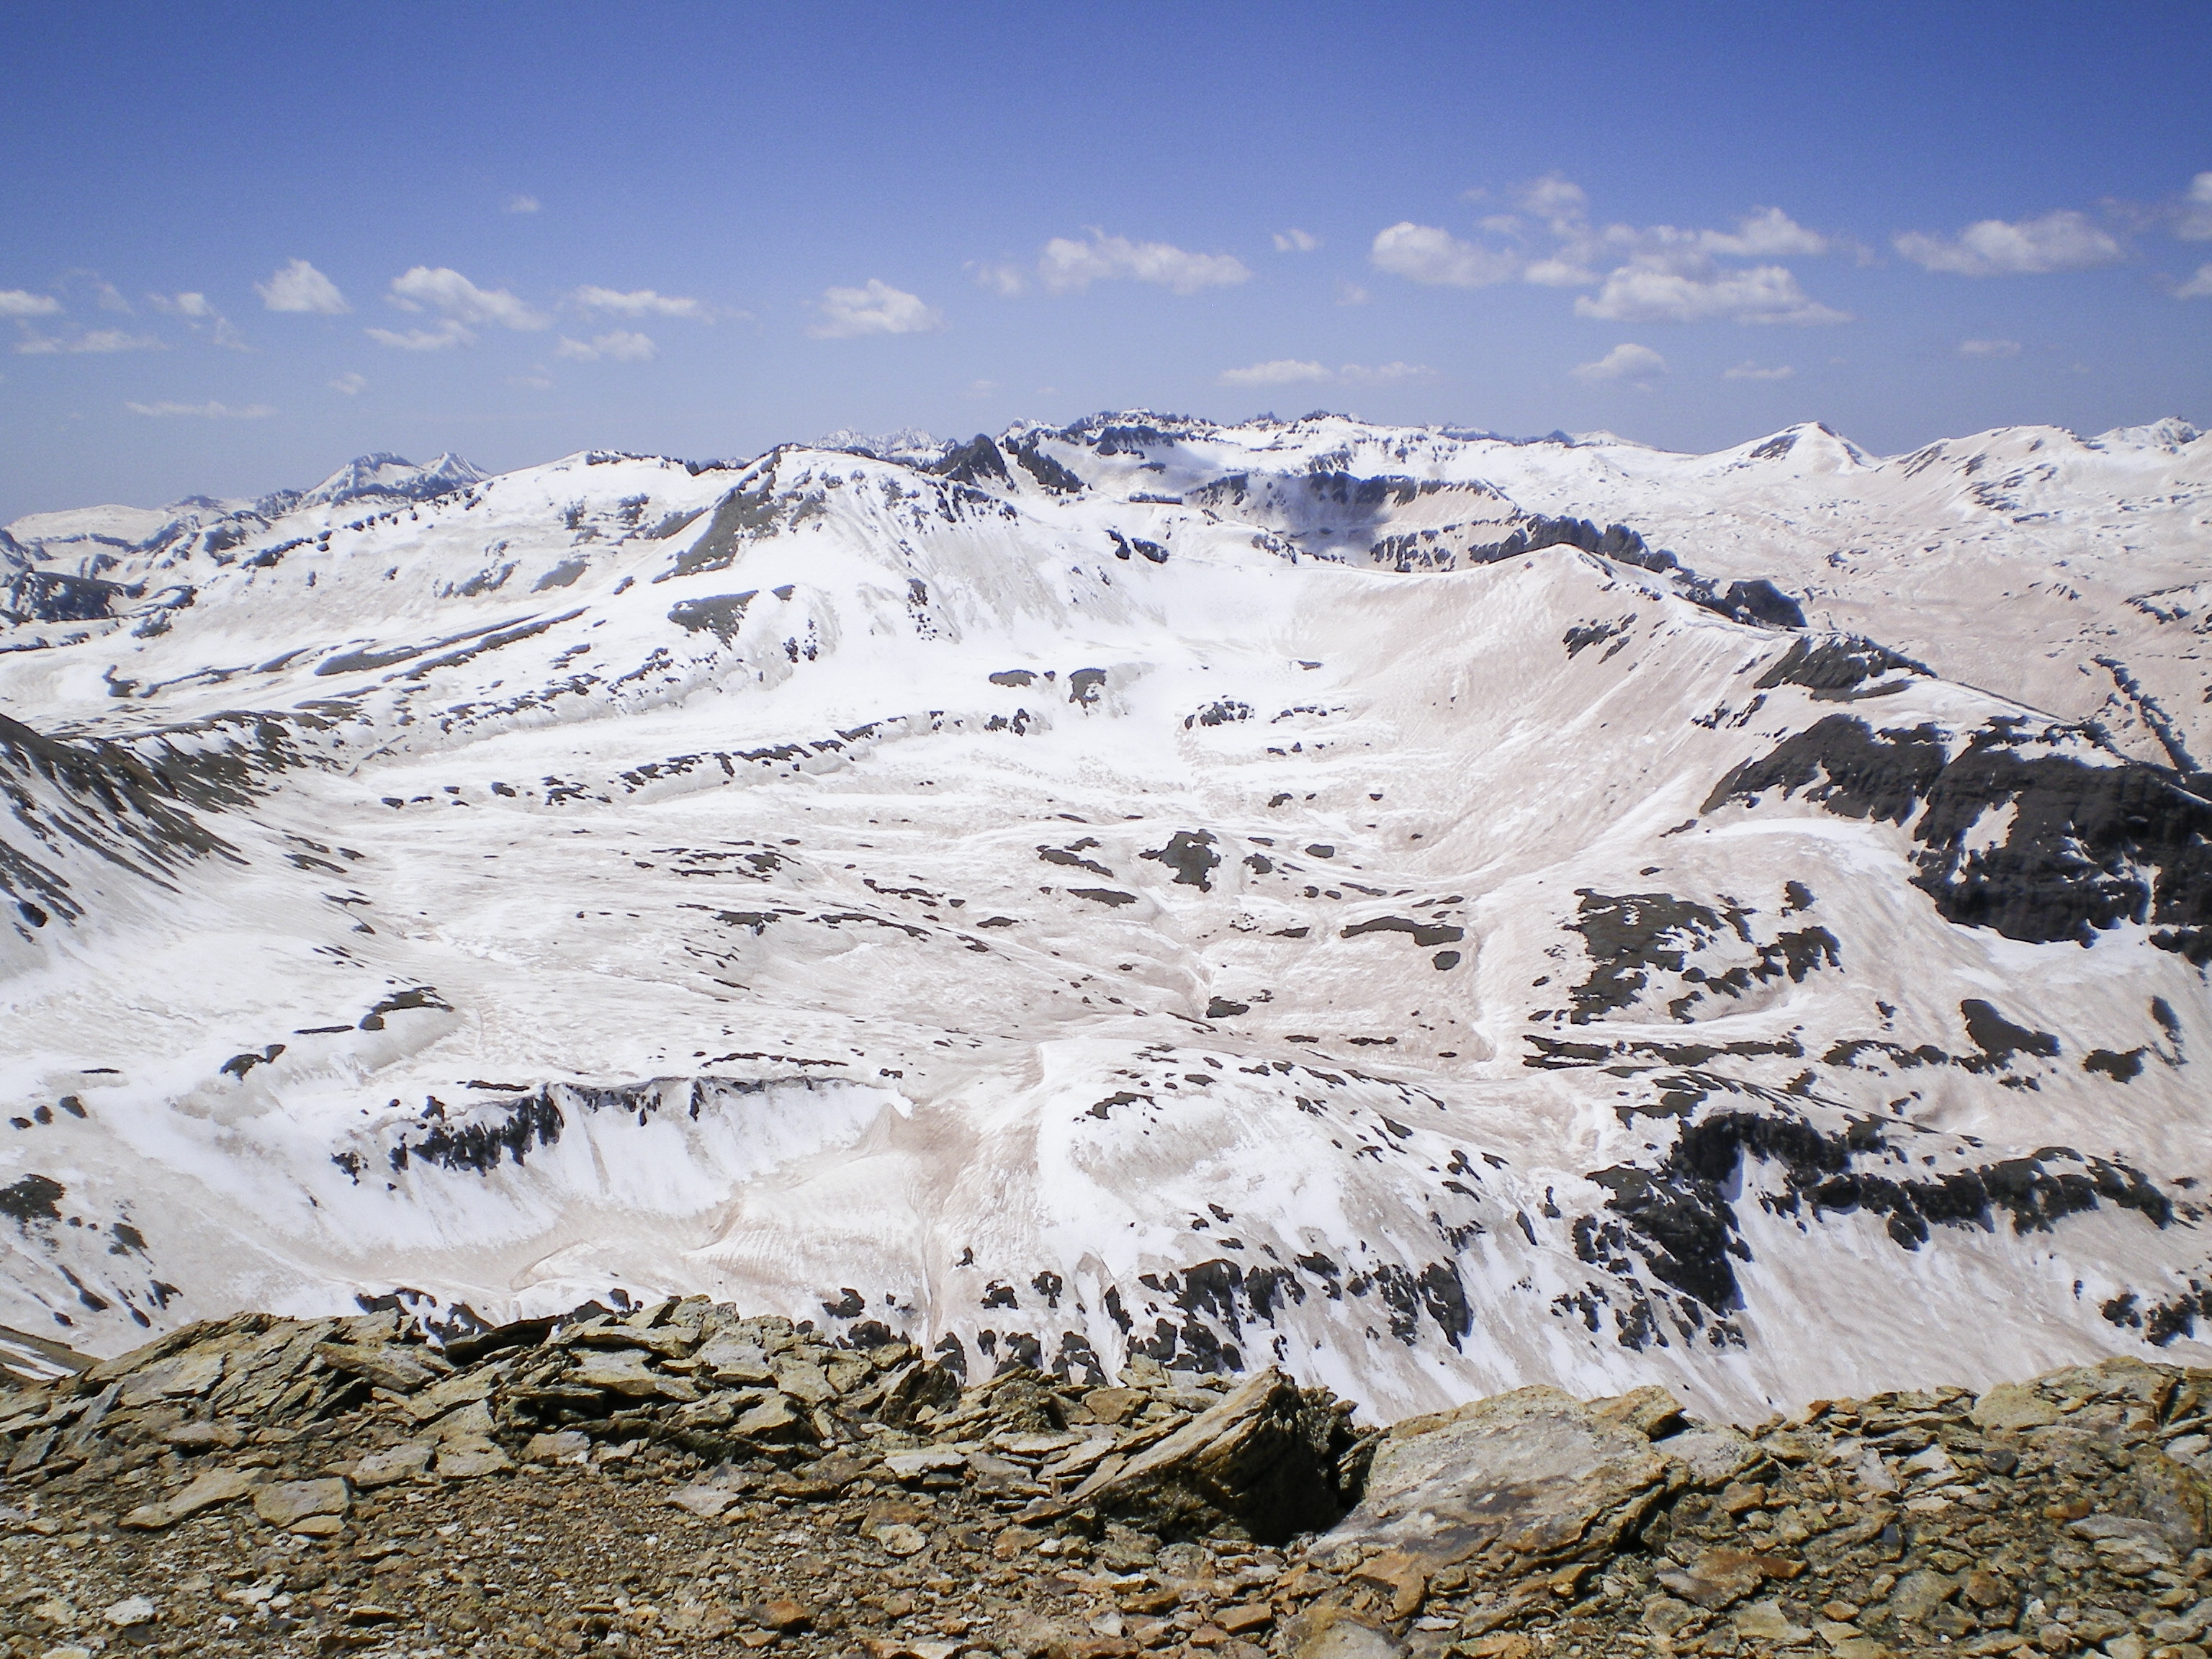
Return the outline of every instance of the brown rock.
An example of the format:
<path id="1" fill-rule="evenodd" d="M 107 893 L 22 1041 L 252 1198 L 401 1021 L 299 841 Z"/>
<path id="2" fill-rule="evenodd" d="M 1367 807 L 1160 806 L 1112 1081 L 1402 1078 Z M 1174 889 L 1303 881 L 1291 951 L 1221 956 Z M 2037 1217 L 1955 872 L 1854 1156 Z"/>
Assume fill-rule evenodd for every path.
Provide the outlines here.
<path id="1" fill-rule="evenodd" d="M 345 1480 L 333 1478 L 264 1485 L 253 1492 L 253 1506 L 258 1516 L 270 1525 L 288 1528 L 313 1516 L 343 1516 L 350 1507 L 351 1495 Z"/>
<path id="2" fill-rule="evenodd" d="M 1653 1385 L 1644 1385 L 1620 1396 L 1593 1400 L 1588 1403 L 1592 1415 L 1600 1421 L 1625 1426 L 1653 1439 L 1683 1424 L 1683 1406 L 1667 1389 Z"/>
<path id="3" fill-rule="evenodd" d="M 1229 1635 L 1242 1637 L 1266 1630 L 1273 1624 L 1274 1616 L 1273 1608 L 1265 1602 L 1245 1602 L 1231 1605 L 1218 1609 L 1214 1617 L 1216 1624 Z"/>
<path id="4" fill-rule="evenodd" d="M 1961 1583 L 1960 1595 L 1972 1605 L 1984 1609 L 1995 1608 L 2010 1599 L 2011 1592 L 2004 1580 L 1993 1572 L 1978 1568 L 1969 1572 Z"/>
<path id="5" fill-rule="evenodd" d="M 169 1498 L 135 1509 L 119 1521 L 120 1527 L 141 1529 L 163 1529 L 207 1509 L 227 1504 L 248 1494 L 260 1483 L 253 1472 L 224 1469 L 205 1472 Z"/>
<path id="6" fill-rule="evenodd" d="M 1395 1623 L 1412 1617 L 1418 1611 L 1426 1594 L 1428 1577 L 1425 1565 L 1419 1559 L 1401 1550 L 1393 1550 L 1367 1559 L 1355 1573 L 1353 1582 L 1379 1589 L 1386 1595 L 1389 1619 Z"/>
<path id="7" fill-rule="evenodd" d="M 1083 1396 L 1082 1403 L 1098 1423 L 1112 1425 L 1124 1422 L 1146 1403 L 1146 1397 L 1141 1390 L 1128 1388 L 1092 1389 Z"/>
<path id="8" fill-rule="evenodd" d="M 1804 1571 L 1803 1562 L 1770 1553 L 1728 1549 L 1706 1549 L 1689 1566 L 1663 1569 L 1655 1575 L 1656 1581 L 1674 1595 L 1709 1611 L 1719 1611 L 1753 1594 L 1767 1581 L 1793 1579 Z"/>
<path id="9" fill-rule="evenodd" d="M 781 1632 L 804 1630 L 814 1620 L 813 1610 L 799 1601 L 787 1597 L 779 1597 L 765 1602 L 754 1611 L 755 1621 L 768 1628 Z"/>

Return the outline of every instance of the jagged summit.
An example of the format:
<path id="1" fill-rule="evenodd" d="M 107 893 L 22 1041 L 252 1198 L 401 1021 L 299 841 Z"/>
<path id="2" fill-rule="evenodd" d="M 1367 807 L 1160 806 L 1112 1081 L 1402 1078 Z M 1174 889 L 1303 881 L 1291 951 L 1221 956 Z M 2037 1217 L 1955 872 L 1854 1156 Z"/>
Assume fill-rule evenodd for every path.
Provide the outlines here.
<path id="1" fill-rule="evenodd" d="M 1005 1364 L 1283 1367 L 1396 1413 L 1536 1380 L 1592 1392 L 1655 1378 L 1729 1413 L 1913 1377 L 1970 1382 L 2118 1351 L 2195 1354 L 2212 1307 L 2193 1067 L 2212 1044 L 2212 816 L 2196 776 L 2212 742 L 2199 659 L 2212 443 L 2011 428 L 1875 459 L 1814 423 L 1702 458 L 1600 441 L 1522 442 L 1328 416 L 1227 426 L 1139 410 L 945 442 L 787 446 L 726 465 L 592 451 L 491 477 L 368 456 L 338 476 L 391 492 L 227 512 L 126 547 L 34 549 L 0 598 L 0 963 L 10 995 L 0 1239 L 12 1251 L 0 1322 L 105 1352 L 185 1320 L 252 1305 L 307 1315 L 403 1292 L 427 1317 L 507 1320 L 609 1296 L 696 1292 Z"/>

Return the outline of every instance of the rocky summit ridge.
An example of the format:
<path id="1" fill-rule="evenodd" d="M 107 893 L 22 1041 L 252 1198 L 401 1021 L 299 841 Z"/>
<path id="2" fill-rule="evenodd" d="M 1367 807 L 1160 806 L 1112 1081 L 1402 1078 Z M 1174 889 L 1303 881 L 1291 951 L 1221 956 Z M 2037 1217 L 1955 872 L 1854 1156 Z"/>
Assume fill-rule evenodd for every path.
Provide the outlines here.
<path id="1" fill-rule="evenodd" d="M 1136 1361 L 1105 1387 L 1013 1367 L 972 1385 L 879 1327 L 837 1334 L 691 1299 L 626 1311 L 599 1307 L 443 1340 L 395 1310 L 304 1322 L 252 1314 L 180 1330 L 104 1363 L 47 1346 L 0 1396 L 0 1642 L 12 1654 L 459 1655 L 781 1653 L 872 1659 L 1528 1659 L 1642 1653 L 1844 1659 L 1943 1654 L 2203 1659 L 2212 1596 L 2212 1372 L 2120 1358 L 1972 1392 L 1954 1387 L 1816 1402 L 1747 1428 L 1699 1421 L 1657 1386 L 1590 1401 L 1534 1386 L 1375 1429 L 1350 1405 L 1267 1368 L 1238 1381 Z"/>
<path id="2" fill-rule="evenodd" d="M 1276 1370 L 1390 1421 L 1537 1384 L 1591 1398 L 1655 1384 L 1715 1422 L 1900 1385 L 1970 1387 L 2115 1355 L 2203 1364 L 2212 1297 L 2199 1071 L 2212 1047 L 2212 708 L 2201 659 L 2212 440 L 2175 424 L 2097 435 L 2014 427 L 1880 458 L 1813 422 L 1698 457 L 1591 436 L 1530 441 L 1323 416 L 1236 425 L 1127 410 L 946 442 L 849 435 L 726 461 L 588 452 L 499 475 L 370 455 L 316 489 L 143 515 L 113 507 L 18 521 L 0 622 L 0 1322 L 96 1357 L 248 1309 L 312 1319 L 393 1305 L 441 1335 L 689 1297 L 904 1344 L 972 1388 L 1010 1368 L 1095 1389 L 1144 1364 L 1233 1379 Z"/>

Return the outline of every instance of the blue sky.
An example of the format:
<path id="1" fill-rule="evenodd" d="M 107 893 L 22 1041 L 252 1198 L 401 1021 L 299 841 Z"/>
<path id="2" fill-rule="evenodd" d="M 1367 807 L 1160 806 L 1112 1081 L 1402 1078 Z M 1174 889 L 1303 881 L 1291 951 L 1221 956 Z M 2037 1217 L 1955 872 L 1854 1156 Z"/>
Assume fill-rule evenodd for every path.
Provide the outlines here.
<path id="1" fill-rule="evenodd" d="M 2046 421 L 2087 431 L 2176 415 L 2212 424 L 2212 14 L 2205 5 L 1152 5 L 745 6 L 58 4 L 13 0 L 0 92 L 0 522 L 31 510 L 301 485 L 370 448 L 513 467 L 590 446 L 720 457 L 841 427 L 966 432 L 1134 404 L 1225 418 L 1323 408 L 1523 433 L 1601 428 L 1702 450 L 1816 418 L 1884 453 L 1997 424 Z"/>

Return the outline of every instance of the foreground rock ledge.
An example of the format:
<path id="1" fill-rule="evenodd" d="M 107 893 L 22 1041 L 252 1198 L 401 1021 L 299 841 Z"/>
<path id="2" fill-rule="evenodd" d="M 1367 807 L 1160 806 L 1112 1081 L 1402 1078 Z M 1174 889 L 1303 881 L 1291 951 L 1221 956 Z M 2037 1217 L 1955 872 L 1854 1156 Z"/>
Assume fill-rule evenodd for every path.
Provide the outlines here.
<path id="1" fill-rule="evenodd" d="M 1231 1380 L 1135 1364 L 1108 1389 L 1014 1369 L 974 1385 L 884 1334 L 872 1345 L 693 1300 L 620 1315 L 600 1308 L 436 1342 L 392 1312 L 310 1322 L 250 1316 L 178 1332 L 125 1358 L 94 1364 L 44 1344 L 0 1395 L 0 1638 L 11 1654 L 70 1659 L 99 1651 L 189 1654 L 787 1653 L 872 1659 L 1133 1659 L 1140 1653 L 1225 1659 L 1531 1659 L 1531 1656 L 2104 1654 L 2113 1659 L 2206 1659 L 2212 1592 L 2212 1373 L 2117 1359 L 1973 1394 L 1948 1388 L 1818 1404 L 1750 1430 L 1695 1423 L 1659 1388 L 1592 1401 L 1532 1387 L 1380 1431 L 1358 1425 L 1349 1405 L 1272 1370 Z"/>

